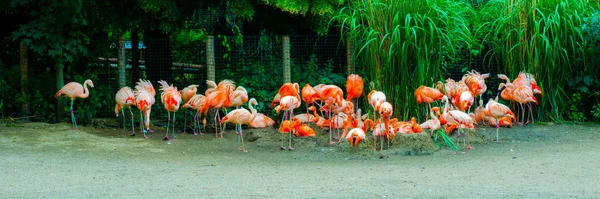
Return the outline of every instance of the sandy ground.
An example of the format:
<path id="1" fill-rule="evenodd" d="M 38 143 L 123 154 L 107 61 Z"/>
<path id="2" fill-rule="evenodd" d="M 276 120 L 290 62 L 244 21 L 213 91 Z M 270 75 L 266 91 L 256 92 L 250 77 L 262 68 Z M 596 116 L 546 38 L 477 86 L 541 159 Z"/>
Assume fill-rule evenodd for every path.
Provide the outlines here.
<path id="1" fill-rule="evenodd" d="M 200 136 L 177 134 L 177 139 L 169 142 L 161 141 L 165 129 L 156 128 L 149 138 L 124 136 L 121 128 L 103 128 L 83 127 L 81 132 L 75 133 L 68 124 L 23 123 L 0 125 L 0 198 L 349 198 L 571 198 L 600 198 L 600 146 L 600 126 L 591 124 L 577 125 L 538 124 L 531 126 L 500 129 L 501 143 L 491 142 L 496 129 L 481 127 L 473 137 L 473 149 L 464 154 L 434 146 L 427 135 L 398 136 L 389 158 L 379 159 L 379 153 L 371 150 L 368 142 L 357 149 L 348 147 L 346 143 L 331 146 L 327 144 L 327 133 L 315 138 L 294 138 L 296 151 L 280 151 L 279 135 L 273 128 L 245 130 L 248 153 L 238 152 L 235 146 L 237 137 L 230 129 L 223 139 L 215 139 L 214 130 Z M 411 140 L 420 140 L 424 143 L 410 144 Z"/>

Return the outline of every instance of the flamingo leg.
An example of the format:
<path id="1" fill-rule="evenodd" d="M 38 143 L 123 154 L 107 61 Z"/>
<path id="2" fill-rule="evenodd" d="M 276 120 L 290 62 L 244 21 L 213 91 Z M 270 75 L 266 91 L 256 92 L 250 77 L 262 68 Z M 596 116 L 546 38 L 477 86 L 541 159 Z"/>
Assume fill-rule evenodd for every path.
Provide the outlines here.
<path id="1" fill-rule="evenodd" d="M 332 125 L 334 121 L 332 120 L 334 119 L 331 119 L 331 106 L 329 106 L 329 109 L 328 116 L 331 120 L 329 124 L 329 135 L 330 133 L 329 139 L 329 143 L 332 144 L 333 144 L 332 139 Z"/>
<path id="2" fill-rule="evenodd" d="M 145 118 L 143 113 L 140 109 L 140 114 L 141 118 L 140 122 L 141 124 L 141 128 L 140 128 L 144 135 L 144 138 L 148 139 L 146 138 L 149 138 L 145 135 L 148 133 L 148 130 L 144 128 L 144 126 Z"/>
<path id="3" fill-rule="evenodd" d="M 187 117 L 186 110 L 183 110 L 184 114 L 184 125 L 183 134 L 186 134 L 187 128 L 186 121 L 187 123 Z"/>
<path id="4" fill-rule="evenodd" d="M 239 123 L 240 134 L 240 138 L 242 145 L 242 152 L 248 152 L 245 148 L 244 142 L 243 135 L 242 125 L 240 124 Z"/>
<path id="5" fill-rule="evenodd" d="M 525 113 L 525 109 L 523 105 L 524 104 L 519 104 L 521 109 L 521 120 L 522 120 L 521 124 L 523 127 L 525 120 L 524 115 L 525 117 L 524 111 Z"/>
<path id="6" fill-rule="evenodd" d="M 132 133 L 135 134 L 134 118 L 134 115 L 132 111 L 132 107 L 130 105 L 129 109 L 131 118 L 132 128 Z"/>
<path id="7" fill-rule="evenodd" d="M 168 121 L 166 130 L 166 134 L 164 138 L 164 140 L 169 140 L 168 134 L 169 130 L 169 126 L 171 118 L 170 116 L 170 112 L 168 110 Z"/>
<path id="8" fill-rule="evenodd" d="M 293 147 L 292 149 L 291 141 L 292 137 L 291 133 L 292 134 L 290 131 L 289 135 L 290 133 L 289 138 L 289 145 L 288 150 L 293 151 L 294 149 Z M 291 118 L 293 118 L 293 107 L 291 111 L 290 110 L 291 114 Z"/>
<path id="9" fill-rule="evenodd" d="M 124 108 L 121 108 L 122 113 L 123 125 L 123 130 L 125 130 L 125 121 L 124 112 Z"/>
<path id="10" fill-rule="evenodd" d="M 174 135 L 175 129 L 174 125 L 175 123 L 176 119 L 175 115 L 176 117 L 176 112 L 174 112 L 173 117 L 173 123 L 171 124 L 173 129 L 172 130 L 173 139 L 174 139 L 176 138 L 175 133 Z"/>
<path id="11" fill-rule="evenodd" d="M 214 120 L 215 124 L 214 122 L 215 126 L 215 137 L 218 138 L 218 126 L 219 124 L 217 123 L 218 111 L 218 109 L 215 114 Z"/>
<path id="12" fill-rule="evenodd" d="M 70 112 L 71 114 L 72 124 L 76 132 L 80 131 L 79 130 L 77 126 L 76 119 L 74 114 L 73 105 L 74 100 L 71 100 Z"/>
<path id="13" fill-rule="evenodd" d="M 499 118 L 497 118 L 496 121 L 496 136 L 497 134 L 496 138 L 497 136 L 496 142 L 499 143 L 499 137 L 498 133 L 499 129 Z"/>
<path id="14" fill-rule="evenodd" d="M 221 129 L 220 128 L 221 132 L 221 138 L 223 135 L 223 133 L 226 129 L 226 124 L 228 123 L 223 123 Z M 224 108 L 223 109 L 225 113 L 225 115 L 227 114 L 227 110 L 228 109 Z M 219 117 L 219 122 L 221 119 L 219 115 Z"/>
<path id="15" fill-rule="evenodd" d="M 287 148 L 284 145 L 284 132 L 281 132 L 281 144 L 280 148 L 281 150 L 285 150 Z M 287 111 L 284 111 L 282 119 L 282 125 L 283 123 L 286 119 Z"/>
<path id="16" fill-rule="evenodd" d="M 532 107 L 531 103 L 528 103 L 527 105 L 530 111 L 529 113 L 531 117 L 531 124 L 532 124 L 536 123 L 534 121 L 534 116 L 532 111 Z"/>

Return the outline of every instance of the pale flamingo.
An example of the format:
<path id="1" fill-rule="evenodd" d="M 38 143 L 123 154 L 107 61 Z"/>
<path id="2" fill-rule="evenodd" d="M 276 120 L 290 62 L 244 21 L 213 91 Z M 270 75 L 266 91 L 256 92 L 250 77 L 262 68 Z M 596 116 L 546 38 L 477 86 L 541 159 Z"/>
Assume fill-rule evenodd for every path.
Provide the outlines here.
<path id="1" fill-rule="evenodd" d="M 514 120 L 514 115 L 510 108 L 491 99 L 490 99 L 486 105 L 484 110 L 483 111 L 484 115 L 492 117 L 496 120 L 497 124 L 496 125 L 496 130 L 497 137 L 496 142 L 499 142 L 499 137 L 498 133 L 500 118 L 505 117 L 512 117 Z"/>
<path id="2" fill-rule="evenodd" d="M 487 74 L 481 74 L 478 72 L 474 70 L 472 70 L 463 76 L 463 79 L 465 83 L 468 87 L 472 94 L 474 98 L 479 97 L 484 93 L 487 91 L 487 86 L 485 83 L 485 79 L 489 77 L 489 73 Z"/>
<path id="3" fill-rule="evenodd" d="M 516 102 L 520 104 L 521 112 L 522 112 L 521 117 L 523 121 L 519 124 L 524 125 L 525 120 L 524 115 L 525 108 L 524 105 L 525 104 L 532 102 L 536 104 L 537 106 L 538 102 L 537 100 L 533 95 L 533 90 L 529 87 L 521 85 L 516 86 L 511 83 L 509 83 L 504 86 L 506 87 L 503 92 L 502 90 L 501 97 L 506 100 L 511 99 Z"/>
<path id="4" fill-rule="evenodd" d="M 135 99 L 133 91 L 130 87 L 122 87 L 116 94 L 115 99 L 116 103 L 115 108 L 115 113 L 118 118 L 119 114 L 119 111 L 121 111 L 123 119 L 123 127 L 125 130 L 125 123 L 124 108 L 128 108 L 130 112 L 132 127 L 132 131 L 134 135 L 135 131 L 134 121 L 134 115 L 131 109 L 134 104 L 135 106 Z"/>
<path id="5" fill-rule="evenodd" d="M 135 97 L 136 105 L 140 111 L 140 131 L 144 133 L 144 138 L 147 138 L 146 134 L 151 131 L 149 127 L 150 125 L 150 118 L 151 108 L 155 102 L 155 97 L 156 92 L 153 86 L 150 81 L 146 80 L 140 80 L 136 84 L 134 93 Z M 135 136 L 135 133 L 131 135 L 131 136 Z"/>
<path id="6" fill-rule="evenodd" d="M 204 95 L 200 94 L 196 94 L 184 104 L 183 103 L 182 108 L 190 108 L 194 110 L 195 110 L 196 114 L 194 116 L 194 135 L 202 134 L 198 127 L 198 129 L 197 130 L 197 126 L 199 126 L 199 122 L 198 115 L 199 109 L 203 106 L 206 101 L 206 97 Z M 204 126 L 202 127 L 205 127 L 205 123 Z"/>
<path id="7" fill-rule="evenodd" d="M 279 114 L 281 110 L 284 110 L 283 119 L 284 121 L 293 118 L 293 111 L 294 109 L 299 107 L 301 103 L 299 97 L 289 95 L 282 98 L 281 99 L 279 104 L 276 108 L 276 113 Z M 285 147 L 283 145 L 283 137 L 281 147 L 282 150 L 285 150 Z M 293 151 L 293 148 L 288 149 Z"/>
<path id="8" fill-rule="evenodd" d="M 256 117 L 255 118 L 252 122 L 249 123 L 249 126 L 253 128 L 264 128 L 275 125 L 275 121 L 267 116 L 261 113 L 257 113 Z"/>
<path id="9" fill-rule="evenodd" d="M 61 97 L 59 96 L 64 95 L 69 98 L 70 98 L 71 102 L 71 104 L 70 108 L 72 125 L 76 131 L 79 131 L 74 113 L 73 106 L 73 101 L 77 98 L 86 99 L 89 95 L 89 91 L 87 87 L 89 85 L 92 89 L 94 86 L 92 80 L 88 79 L 84 81 L 84 86 L 79 83 L 75 82 L 71 82 L 63 86 L 60 90 L 56 92 L 55 97 L 56 98 Z"/>
<path id="10" fill-rule="evenodd" d="M 432 134 L 434 134 L 434 132 L 442 128 L 439 120 L 437 116 L 435 115 L 439 115 L 439 107 L 433 107 L 432 109 L 431 107 L 430 114 L 431 118 L 420 125 L 422 129 L 430 129 Z"/>
<path id="11" fill-rule="evenodd" d="M 387 138 L 388 144 L 388 152 L 389 150 L 389 141 L 390 141 L 389 137 L 391 132 L 387 131 L 389 130 L 389 120 L 390 118 L 393 114 L 393 109 L 392 105 L 388 102 L 384 102 L 380 105 L 379 109 L 379 113 L 380 115 L 383 119 L 384 126 L 383 135 Z M 383 149 L 383 140 L 381 140 L 381 152 Z M 383 158 L 383 153 L 382 156 Z"/>
<path id="12" fill-rule="evenodd" d="M 465 149 L 471 149 L 471 148 L 469 140 L 468 133 L 464 132 L 463 127 L 464 126 L 468 128 L 474 129 L 474 122 L 472 118 L 467 114 L 464 112 L 457 110 L 453 110 L 442 114 L 440 121 L 441 124 L 454 123 L 458 125 L 459 127 L 458 139 L 460 139 L 461 132 L 462 134 L 466 134 L 464 143 L 466 144 Z"/>
<path id="13" fill-rule="evenodd" d="M 240 86 L 238 86 L 230 95 L 231 105 L 229 106 L 238 108 L 247 102 L 248 102 L 248 95 L 247 91 L 244 87 Z"/>
<path id="14" fill-rule="evenodd" d="M 176 113 L 178 110 L 180 106 L 182 99 L 181 93 L 177 90 L 177 87 L 175 87 L 162 80 L 158 81 L 158 83 L 162 85 L 161 86 L 160 90 L 162 90 L 161 96 L 161 100 L 164 106 L 168 113 L 168 121 L 166 130 L 166 134 L 164 138 L 164 140 L 169 140 L 168 133 L 169 129 L 169 125 L 171 122 L 171 118 L 170 114 L 172 111 L 173 115 L 173 122 L 172 139 L 175 139 L 176 137 L 174 133 L 175 132 L 175 128 L 174 126 Z"/>
<path id="15" fill-rule="evenodd" d="M 438 100 L 441 100 L 444 95 L 442 92 L 434 88 L 428 87 L 423 85 L 416 89 L 415 94 L 416 99 L 418 104 L 425 103 L 427 104 L 427 108 L 431 111 L 431 103 L 432 103 Z"/>
<path id="16" fill-rule="evenodd" d="M 459 110 L 464 111 L 462 112 L 469 111 L 470 113 L 470 108 L 472 105 L 474 101 L 474 96 L 472 92 L 473 91 L 463 91 L 460 96 L 459 105 Z"/>
<path id="17" fill-rule="evenodd" d="M 195 96 L 197 92 L 197 87 L 200 85 L 189 85 L 180 91 L 182 98 L 183 101 L 181 102 L 184 104 L 188 102 L 191 98 Z M 187 115 L 184 110 L 184 132 L 182 133 L 186 134 L 187 128 Z"/>
<path id="18" fill-rule="evenodd" d="M 257 100 L 253 98 L 249 100 L 248 106 L 250 110 L 250 111 L 247 110 L 243 108 L 236 109 L 230 112 L 225 116 L 223 118 L 220 123 L 232 123 L 236 124 L 236 134 L 238 134 L 239 135 L 238 140 L 238 145 L 241 140 L 241 148 L 238 147 L 238 151 L 239 150 L 243 152 L 249 152 L 245 149 L 244 145 L 242 129 L 242 125 L 245 124 L 250 124 L 256 117 L 257 113 L 256 109 L 253 108 L 253 105 L 257 105 Z"/>

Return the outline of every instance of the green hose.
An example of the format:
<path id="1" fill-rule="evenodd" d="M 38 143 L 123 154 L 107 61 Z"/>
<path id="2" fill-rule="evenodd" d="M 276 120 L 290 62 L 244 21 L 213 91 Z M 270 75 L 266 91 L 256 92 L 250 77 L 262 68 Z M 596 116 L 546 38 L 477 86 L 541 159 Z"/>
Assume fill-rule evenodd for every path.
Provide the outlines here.
<path id="1" fill-rule="evenodd" d="M 439 146 L 441 150 L 443 148 L 442 143 L 441 145 L 438 141 L 438 136 L 440 136 L 444 141 L 445 145 L 452 149 L 452 150 L 457 151 L 458 149 L 457 147 L 449 137 L 444 133 L 440 130 L 437 130 L 435 134 L 434 140 L 435 144 Z"/>

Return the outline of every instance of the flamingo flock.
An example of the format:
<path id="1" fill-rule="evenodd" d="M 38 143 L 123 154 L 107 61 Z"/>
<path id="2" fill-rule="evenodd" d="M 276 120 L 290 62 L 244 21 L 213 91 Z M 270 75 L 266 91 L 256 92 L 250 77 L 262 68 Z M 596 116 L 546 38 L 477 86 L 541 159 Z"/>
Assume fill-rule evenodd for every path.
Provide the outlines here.
<path id="1" fill-rule="evenodd" d="M 396 134 L 411 134 L 422 133 L 425 128 L 432 133 L 441 132 L 448 135 L 457 129 L 457 143 L 463 142 L 465 150 L 471 149 L 468 133 L 464 130 L 475 130 L 475 125 L 488 125 L 496 128 L 496 142 L 500 141 L 498 132 L 500 127 L 512 127 L 512 122 L 517 119 L 509 107 L 498 102 L 498 96 L 507 101 L 513 101 L 519 104 L 521 112 L 519 124 L 525 125 L 525 107 L 529 107 L 532 122 L 531 105 L 539 103 L 534 94 L 542 94 L 542 91 L 531 74 L 522 72 L 512 81 L 505 75 L 499 73 L 498 78 L 506 81 L 499 85 L 497 97 L 488 100 L 485 105 L 481 95 L 487 91 L 485 81 L 490 74 L 481 74 L 476 71 L 469 71 L 459 82 L 449 78 L 444 82 L 438 81 L 435 87 L 419 86 L 415 91 L 414 95 L 418 104 L 426 103 L 426 121 L 419 123 L 414 117 L 407 121 L 401 121 L 394 117 L 394 105 L 387 101 L 387 97 L 384 92 L 373 89 L 365 96 L 374 115 L 361 114 L 361 109 L 356 105 L 365 94 L 363 78 L 353 73 L 347 77 L 345 93 L 339 86 L 322 84 L 315 85 L 305 84 L 301 89 L 299 83 L 284 83 L 273 98 L 270 107 L 283 116 L 277 130 L 281 133 L 281 150 L 296 150 L 292 146 L 292 137 L 318 137 L 310 123 L 322 130 L 328 130 L 329 144 L 348 142 L 350 146 L 355 147 L 372 137 L 372 148 L 381 152 L 383 158 L 384 142 L 388 145 L 388 149 Z M 175 140 L 175 116 L 179 109 L 194 110 L 193 123 L 193 135 L 202 134 L 200 126 L 200 117 L 203 123 L 202 129 L 206 128 L 206 121 L 209 109 L 214 109 L 215 136 L 222 138 L 227 123 L 235 124 L 235 131 L 238 136 L 237 149 L 243 152 L 249 152 L 245 149 L 242 126 L 245 125 L 249 128 L 266 128 L 275 125 L 275 121 L 264 114 L 258 113 L 255 107 L 259 104 L 255 98 L 249 99 L 247 89 L 230 80 L 223 80 L 218 83 L 207 80 L 208 89 L 202 94 L 198 94 L 198 85 L 190 85 L 180 90 L 171 84 L 160 79 L 160 99 L 168 115 L 164 140 Z M 123 87 L 115 95 L 115 116 L 124 115 L 124 108 L 129 109 L 133 128 L 131 136 L 135 136 L 133 106 L 140 110 L 140 130 L 146 139 L 150 129 L 150 113 L 155 101 L 156 90 L 150 81 L 140 79 L 136 84 L 135 88 Z M 68 83 L 56 93 L 55 98 L 64 95 L 71 99 L 71 116 L 73 128 L 78 130 L 72 105 L 76 98 L 85 98 L 89 96 L 88 86 L 93 87 L 92 80 L 86 80 L 83 85 L 75 82 Z M 306 113 L 294 114 L 294 110 L 299 108 L 303 102 L 306 108 Z M 440 101 L 444 107 L 431 105 Z M 187 113 L 183 122 L 187 128 Z M 247 103 L 248 109 L 242 108 Z M 284 144 L 287 136 L 288 145 Z M 170 138 L 168 131 L 173 132 Z M 234 109 L 227 113 L 228 108 Z"/>

